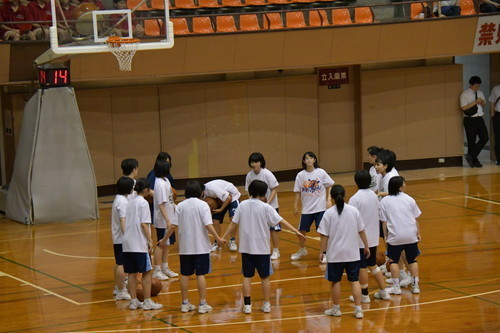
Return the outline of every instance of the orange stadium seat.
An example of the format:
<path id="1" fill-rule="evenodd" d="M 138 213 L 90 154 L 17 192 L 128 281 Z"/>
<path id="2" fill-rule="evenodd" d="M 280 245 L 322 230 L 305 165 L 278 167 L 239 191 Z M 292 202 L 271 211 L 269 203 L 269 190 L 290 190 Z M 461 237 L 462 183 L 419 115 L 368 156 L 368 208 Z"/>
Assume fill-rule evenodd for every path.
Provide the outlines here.
<path id="1" fill-rule="evenodd" d="M 280 13 L 267 13 L 266 15 L 265 13 L 264 24 L 264 28 L 267 29 L 274 30 L 283 29 L 283 23 L 282 18 Z"/>
<path id="2" fill-rule="evenodd" d="M 373 23 L 374 21 L 374 15 L 372 9 L 369 7 L 356 7 L 355 10 L 355 23 Z"/>
<path id="3" fill-rule="evenodd" d="M 175 0 L 175 7 L 181 9 L 188 9 L 197 8 L 199 7 L 195 4 L 194 0 Z"/>
<path id="4" fill-rule="evenodd" d="M 306 25 L 303 13 L 300 11 L 296 11 L 298 12 L 286 12 L 286 26 L 289 28 L 304 28 L 308 25 Z"/>
<path id="5" fill-rule="evenodd" d="M 174 28 L 174 34 L 177 35 L 186 35 L 191 33 L 189 30 L 186 18 L 171 18 L 170 20 L 172 21 Z"/>
<path id="6" fill-rule="evenodd" d="M 246 15 L 240 15 L 240 30 L 245 31 L 257 31 L 261 29 L 258 20 L 257 15 L 253 14 L 248 14 Z"/>
<path id="7" fill-rule="evenodd" d="M 149 19 L 144 21 L 145 36 L 159 36 L 161 35 L 162 25 L 162 21 L 158 19 Z"/>
<path id="8" fill-rule="evenodd" d="M 345 25 L 352 24 L 352 19 L 351 21 L 350 13 L 348 9 L 333 9 L 332 12 L 332 23 L 335 25 Z"/>
<path id="9" fill-rule="evenodd" d="M 411 10 L 410 17 L 412 20 L 419 19 L 423 19 L 424 17 L 424 15 L 420 15 L 424 13 L 424 8 L 423 3 L 419 2 L 417 3 L 411 3 Z"/>
<path id="10" fill-rule="evenodd" d="M 217 8 L 221 7 L 221 6 L 217 0 L 198 0 L 198 3 L 199 7 L 204 8 Z"/>
<path id="11" fill-rule="evenodd" d="M 476 11 L 474 5 L 474 1 L 472 0 L 459 0 L 460 2 L 461 11 L 460 15 L 466 16 L 469 15 L 476 15 Z"/>
<path id="12" fill-rule="evenodd" d="M 206 17 L 200 16 L 202 17 L 193 17 L 193 33 L 201 34 L 208 33 L 214 33 L 214 31 L 210 17 Z"/>
<path id="13" fill-rule="evenodd" d="M 250 6 L 261 6 L 266 5 L 266 0 L 245 0 L 245 5 Z"/>
<path id="14" fill-rule="evenodd" d="M 216 19 L 216 28 L 217 32 L 235 32 L 237 31 L 235 22 L 234 17 L 235 16 L 229 15 L 225 16 L 217 16 Z"/>
<path id="15" fill-rule="evenodd" d="M 142 1 L 140 0 L 127 0 L 127 8 L 129 9 L 133 9 Z M 146 1 L 145 1 L 136 9 L 139 10 L 149 10 L 150 8 L 148 6 Z"/>
<path id="16" fill-rule="evenodd" d="M 165 7 L 165 2 L 162 0 L 151 0 L 151 8 L 154 9 L 159 10 L 163 10 Z"/>
<path id="17" fill-rule="evenodd" d="M 323 19 L 319 11 L 317 10 L 312 10 L 310 11 L 309 12 L 309 26 L 314 27 L 319 27 L 323 25 Z"/>
<path id="18" fill-rule="evenodd" d="M 246 5 L 240 0 L 222 0 L 221 2 L 222 6 L 227 7 L 240 7 Z"/>

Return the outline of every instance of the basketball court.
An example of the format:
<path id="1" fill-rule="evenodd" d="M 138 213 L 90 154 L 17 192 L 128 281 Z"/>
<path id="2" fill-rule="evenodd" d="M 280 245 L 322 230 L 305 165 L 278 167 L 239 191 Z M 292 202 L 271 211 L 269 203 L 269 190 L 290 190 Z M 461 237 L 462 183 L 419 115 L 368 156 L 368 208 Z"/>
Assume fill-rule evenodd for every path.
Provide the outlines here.
<path id="1" fill-rule="evenodd" d="M 207 275 L 208 301 L 215 308 L 210 314 L 180 313 L 180 286 L 176 278 L 163 282 L 163 290 L 154 300 L 163 304 L 163 309 L 154 311 L 128 310 L 128 301 L 115 301 L 112 296 L 113 284 L 113 251 L 110 232 L 110 197 L 100 198 L 100 220 L 87 220 L 66 224 L 54 223 L 28 227 L 5 219 L 0 225 L 0 311 L 3 315 L 1 332 L 35 331 L 52 332 L 151 332 L 156 331 L 183 332 L 232 332 L 236 331 L 285 332 L 490 332 L 499 331 L 500 278 L 499 257 L 500 175 L 496 166 L 486 164 L 483 169 L 447 168 L 400 172 L 408 181 L 407 192 L 416 199 L 423 214 L 419 219 L 422 235 L 420 263 L 421 294 L 415 296 L 407 289 L 390 301 L 372 300 L 371 304 L 363 304 L 365 318 L 359 321 L 353 317 L 353 307 L 348 298 L 350 293 L 348 283 L 343 279 L 341 304 L 343 316 L 339 318 L 328 317 L 322 314 L 330 305 L 330 287 L 324 276 L 324 265 L 320 265 L 317 258 L 319 239 L 315 232 L 311 232 L 307 244 L 309 256 L 292 263 L 289 256 L 298 248 L 296 236 L 281 231 L 280 259 L 273 263 L 275 272 L 271 277 L 271 314 L 265 314 L 260 311 L 262 295 L 257 278 L 253 285 L 253 314 L 242 314 L 241 257 L 226 248 L 212 255 L 212 273 Z M 292 184 L 284 183 L 280 194 L 280 210 L 284 218 L 296 226 L 299 222 L 293 215 L 293 193 L 288 192 Z M 355 192 L 351 174 L 333 174 L 333 180 L 346 186 L 348 197 Z M 180 271 L 176 245 L 170 253 L 170 266 L 175 271 Z M 198 299 L 195 282 L 190 280 L 190 298 L 194 303 Z M 377 291 L 374 280 L 370 278 L 370 293 Z"/>

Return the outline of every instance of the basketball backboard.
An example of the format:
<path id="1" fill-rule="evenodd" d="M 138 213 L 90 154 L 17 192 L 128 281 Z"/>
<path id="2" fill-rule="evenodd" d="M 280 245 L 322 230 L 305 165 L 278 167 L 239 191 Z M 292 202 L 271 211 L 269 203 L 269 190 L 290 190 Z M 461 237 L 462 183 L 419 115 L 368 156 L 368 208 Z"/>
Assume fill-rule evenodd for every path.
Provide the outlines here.
<path id="1" fill-rule="evenodd" d="M 174 44 L 173 24 L 169 20 L 169 0 L 102 0 L 85 0 L 77 6 L 72 5 L 70 0 L 51 0 L 52 22 L 50 29 L 50 49 L 35 60 L 38 65 L 44 64 L 64 55 L 111 52 L 106 42 L 109 37 L 114 36 L 125 38 L 135 38 L 139 40 L 136 47 L 138 51 L 172 48 Z"/>

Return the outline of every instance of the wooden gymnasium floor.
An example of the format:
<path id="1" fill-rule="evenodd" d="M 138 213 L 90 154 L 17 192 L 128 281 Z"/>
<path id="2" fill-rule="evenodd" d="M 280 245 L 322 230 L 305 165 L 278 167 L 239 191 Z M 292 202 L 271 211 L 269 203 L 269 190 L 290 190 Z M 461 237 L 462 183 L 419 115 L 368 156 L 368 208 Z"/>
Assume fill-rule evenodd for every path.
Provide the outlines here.
<path id="1" fill-rule="evenodd" d="M 213 272 L 207 278 L 209 303 L 215 308 L 211 314 L 200 315 L 195 312 L 184 314 L 179 311 L 180 302 L 179 281 L 171 280 L 164 283 L 161 295 L 155 298 L 165 306 L 159 311 L 127 310 L 128 302 L 112 300 L 113 276 L 112 245 L 110 241 L 109 198 L 102 199 L 101 219 L 97 221 L 84 221 L 67 224 L 57 223 L 29 227 L 3 219 L 0 223 L 0 332 L 7 332 L 150 332 L 155 331 L 178 332 L 328 332 L 500 332 L 500 168 L 490 164 L 481 169 L 453 168 L 401 172 L 408 180 L 407 192 L 415 198 L 423 213 L 420 222 L 422 233 L 420 264 L 421 295 L 412 295 L 406 288 L 401 296 L 393 296 L 391 301 L 374 301 L 364 306 L 365 318 L 357 321 L 352 314 L 353 308 L 347 298 L 350 294 L 348 285 L 344 280 L 341 305 L 344 315 L 340 318 L 325 317 L 322 312 L 329 307 L 330 285 L 323 277 L 325 268 L 317 263 L 318 238 L 316 232 L 311 232 L 307 245 L 310 253 L 305 259 L 292 263 L 289 258 L 297 248 L 297 239 L 289 233 L 281 232 L 281 259 L 275 263 L 272 279 L 272 313 L 264 314 L 260 310 L 262 296 L 258 280 L 254 280 L 253 298 L 254 312 L 250 315 L 241 314 L 240 257 L 226 249 L 212 257 Z M 286 219 L 297 224 L 291 213 L 293 194 L 288 191 L 279 194 L 281 212 Z M 352 174 L 332 175 L 338 184 L 352 185 Z M 171 258 L 171 266 L 178 272 L 179 265 L 175 246 Z M 193 279 L 190 284 L 192 302 L 198 302 Z M 347 186 L 348 196 L 355 192 L 354 186 Z M 371 293 L 375 291 L 374 282 L 370 280 Z M 282 191 L 292 186 L 284 183 Z"/>

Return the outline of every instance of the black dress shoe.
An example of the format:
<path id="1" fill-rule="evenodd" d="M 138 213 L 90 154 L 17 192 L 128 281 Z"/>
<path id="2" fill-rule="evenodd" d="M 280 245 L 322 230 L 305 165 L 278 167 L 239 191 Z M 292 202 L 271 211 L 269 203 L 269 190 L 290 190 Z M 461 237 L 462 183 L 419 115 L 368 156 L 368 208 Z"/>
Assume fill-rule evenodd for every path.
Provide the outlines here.
<path id="1" fill-rule="evenodd" d="M 496 161 L 496 165 L 500 165 L 500 161 Z"/>
<path id="2" fill-rule="evenodd" d="M 475 158 L 473 159 L 474 167 L 478 167 L 479 168 L 483 167 L 483 166 L 477 158 Z"/>
<path id="3" fill-rule="evenodd" d="M 471 168 L 475 167 L 475 165 L 473 157 L 468 154 L 465 154 L 464 156 L 468 164 Z"/>

